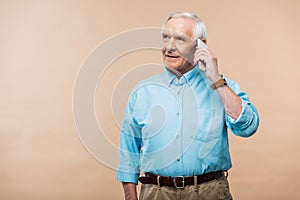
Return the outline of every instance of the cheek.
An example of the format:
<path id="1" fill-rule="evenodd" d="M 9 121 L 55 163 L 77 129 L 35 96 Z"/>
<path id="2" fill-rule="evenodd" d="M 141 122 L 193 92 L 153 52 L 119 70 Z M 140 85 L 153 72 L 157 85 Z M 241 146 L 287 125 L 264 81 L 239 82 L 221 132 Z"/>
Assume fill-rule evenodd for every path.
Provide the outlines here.
<path id="1" fill-rule="evenodd" d="M 192 62 L 194 57 L 195 50 L 190 48 L 188 49 L 184 49 L 181 53 L 182 57 L 186 60 L 186 62 L 190 61 L 188 62 Z"/>
<path id="2" fill-rule="evenodd" d="M 196 49 L 194 47 L 188 46 L 183 46 L 180 48 L 178 48 L 178 51 L 182 56 L 186 58 L 189 57 L 194 54 L 194 53 Z"/>
<path id="3" fill-rule="evenodd" d="M 178 63 L 182 64 L 186 63 L 186 59 L 187 58 L 183 57 L 179 59 L 178 62 Z"/>

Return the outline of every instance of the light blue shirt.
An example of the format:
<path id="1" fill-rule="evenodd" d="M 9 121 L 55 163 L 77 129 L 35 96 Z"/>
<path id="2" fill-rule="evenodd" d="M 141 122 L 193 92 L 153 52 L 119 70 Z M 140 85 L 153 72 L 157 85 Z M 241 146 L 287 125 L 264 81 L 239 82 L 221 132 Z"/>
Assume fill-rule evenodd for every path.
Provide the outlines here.
<path id="1" fill-rule="evenodd" d="M 227 83 L 242 100 L 242 111 L 240 115 L 237 119 L 233 119 L 225 113 L 223 104 L 217 91 L 211 89 L 211 83 L 203 72 L 197 66 L 186 73 L 179 79 L 167 69 L 162 73 L 147 79 L 139 83 L 131 93 L 126 110 L 120 134 L 119 161 L 116 177 L 118 181 L 137 183 L 140 171 L 153 173 L 163 176 L 189 176 L 198 175 L 210 172 L 230 169 L 232 165 L 229 150 L 227 127 L 230 128 L 235 135 L 245 137 L 250 136 L 256 132 L 259 122 L 259 117 L 256 109 L 250 101 L 246 93 L 241 91 L 239 86 L 231 80 L 226 78 Z"/>

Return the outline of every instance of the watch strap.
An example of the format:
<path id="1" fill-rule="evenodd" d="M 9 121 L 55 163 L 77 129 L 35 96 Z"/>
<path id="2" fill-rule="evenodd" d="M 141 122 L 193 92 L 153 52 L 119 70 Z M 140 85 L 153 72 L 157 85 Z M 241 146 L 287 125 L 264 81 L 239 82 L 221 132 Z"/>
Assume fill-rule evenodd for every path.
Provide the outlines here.
<path id="1" fill-rule="evenodd" d="M 221 77 L 218 81 L 217 81 L 211 85 L 212 89 L 215 90 L 220 87 L 224 87 L 222 86 L 227 85 L 227 83 L 224 77 L 223 76 L 222 74 Z"/>

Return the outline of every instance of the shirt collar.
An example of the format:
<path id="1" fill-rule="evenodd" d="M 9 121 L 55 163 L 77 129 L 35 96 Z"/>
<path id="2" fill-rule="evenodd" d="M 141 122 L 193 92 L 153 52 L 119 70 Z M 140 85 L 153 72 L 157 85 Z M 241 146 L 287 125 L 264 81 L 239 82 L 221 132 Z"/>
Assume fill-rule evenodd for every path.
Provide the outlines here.
<path id="1" fill-rule="evenodd" d="M 181 76 L 179 80 L 178 81 L 177 77 L 174 72 L 169 69 L 166 66 L 165 69 L 165 73 L 169 86 L 173 84 L 178 85 L 182 85 L 186 83 L 190 86 L 193 84 L 197 77 L 199 77 L 200 70 L 197 64 L 196 66 L 189 71 L 185 73 Z"/>

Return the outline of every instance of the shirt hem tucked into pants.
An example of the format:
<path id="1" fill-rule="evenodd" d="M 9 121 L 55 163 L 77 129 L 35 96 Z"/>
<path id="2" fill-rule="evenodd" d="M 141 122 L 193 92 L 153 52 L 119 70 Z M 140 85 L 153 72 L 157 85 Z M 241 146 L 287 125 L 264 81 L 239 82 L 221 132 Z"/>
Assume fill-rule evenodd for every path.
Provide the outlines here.
<path id="1" fill-rule="evenodd" d="M 150 184 L 142 184 L 141 189 L 139 200 L 233 200 L 230 192 L 228 180 L 225 176 L 220 177 L 220 178 L 207 182 L 197 185 L 190 185 L 183 188 L 168 187 L 166 186 L 159 187 L 158 185 Z"/>

